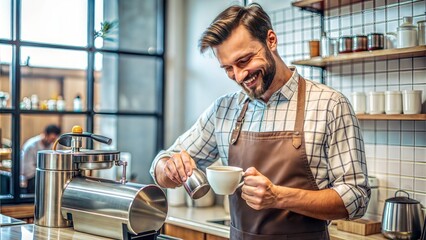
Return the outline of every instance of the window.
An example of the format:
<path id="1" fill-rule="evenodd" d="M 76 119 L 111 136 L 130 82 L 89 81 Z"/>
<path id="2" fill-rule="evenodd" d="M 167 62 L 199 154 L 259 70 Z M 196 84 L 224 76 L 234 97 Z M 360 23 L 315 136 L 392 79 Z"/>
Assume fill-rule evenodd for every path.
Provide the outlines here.
<path id="1" fill-rule="evenodd" d="M 41 134 L 47 124 L 54 124 L 61 127 L 62 133 L 70 132 L 73 125 L 81 125 L 85 131 L 103 135 L 114 139 L 110 146 L 88 142 L 86 147 L 97 149 L 114 149 L 124 153 L 126 159 L 130 161 L 129 174 L 139 183 L 152 183 L 148 170 L 152 160 L 157 152 L 163 148 L 164 58 L 165 5 L 164 0 L 78 0 L 74 1 L 60 0 L 0 0 L 0 190 L 0 199 L 2 203 L 32 202 L 34 195 L 20 187 L 21 150 L 24 143 L 32 137 Z M 77 96 L 82 105 L 76 104 L 75 100 Z"/>

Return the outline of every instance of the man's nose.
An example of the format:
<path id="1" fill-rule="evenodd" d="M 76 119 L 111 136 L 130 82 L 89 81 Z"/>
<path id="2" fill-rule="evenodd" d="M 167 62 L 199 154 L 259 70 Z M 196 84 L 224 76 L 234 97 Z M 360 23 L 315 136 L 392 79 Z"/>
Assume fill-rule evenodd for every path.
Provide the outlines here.
<path id="1" fill-rule="evenodd" d="M 241 84 L 245 79 L 247 77 L 248 73 L 246 70 L 239 68 L 235 68 L 234 71 L 235 77 L 235 81 L 236 79 L 237 83 Z"/>

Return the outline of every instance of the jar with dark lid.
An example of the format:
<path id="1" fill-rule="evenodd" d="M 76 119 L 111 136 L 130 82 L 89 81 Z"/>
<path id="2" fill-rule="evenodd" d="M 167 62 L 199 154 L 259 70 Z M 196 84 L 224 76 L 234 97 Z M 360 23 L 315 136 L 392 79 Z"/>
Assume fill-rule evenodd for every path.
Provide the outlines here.
<path id="1" fill-rule="evenodd" d="M 339 38 L 339 53 L 348 53 L 352 52 L 352 37 L 350 36 L 342 36 L 340 37 Z"/>
<path id="2" fill-rule="evenodd" d="M 353 52 L 366 51 L 367 51 L 367 45 L 368 39 L 367 41 L 367 36 L 363 35 L 354 35 L 352 41 L 352 48 Z"/>
<path id="3" fill-rule="evenodd" d="M 371 33 L 367 35 L 368 41 L 368 50 L 377 50 L 384 49 L 384 34 L 378 33 Z"/>

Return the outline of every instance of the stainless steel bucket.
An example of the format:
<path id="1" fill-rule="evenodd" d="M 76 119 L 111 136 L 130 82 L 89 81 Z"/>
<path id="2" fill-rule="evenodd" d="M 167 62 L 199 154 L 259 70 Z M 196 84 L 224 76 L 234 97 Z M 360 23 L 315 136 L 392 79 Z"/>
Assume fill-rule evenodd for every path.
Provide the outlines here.
<path id="1" fill-rule="evenodd" d="M 111 180 L 83 177 L 74 177 L 67 185 L 63 193 L 62 200 L 62 216 L 67 219 L 73 221 L 75 230 L 97 235 L 118 239 L 122 239 L 124 230 L 133 234 L 137 234 L 153 230 L 158 231 L 162 226 L 166 218 L 168 207 L 165 193 L 158 187 L 154 185 L 145 185 L 130 183 L 123 184 Z"/>

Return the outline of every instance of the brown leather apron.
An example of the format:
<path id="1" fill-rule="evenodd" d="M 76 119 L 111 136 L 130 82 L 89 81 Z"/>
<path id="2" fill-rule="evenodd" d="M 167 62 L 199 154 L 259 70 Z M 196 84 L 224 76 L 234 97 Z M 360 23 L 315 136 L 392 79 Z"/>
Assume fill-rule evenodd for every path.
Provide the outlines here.
<path id="1" fill-rule="evenodd" d="M 294 131 L 268 132 L 251 132 L 241 131 L 249 101 L 245 102 L 244 106 L 237 120 L 236 126 L 232 133 L 229 151 L 229 165 L 236 166 L 246 169 L 252 166 L 272 181 L 274 185 L 311 190 L 319 190 L 309 166 L 306 154 L 303 129 L 305 104 L 305 92 L 306 84 L 304 79 L 300 77 L 298 86 L 297 99 L 297 111 Z M 288 210 L 276 209 L 253 210 L 241 197 L 241 187 L 236 192 L 230 196 L 231 228 L 231 239 L 242 239 L 246 240 L 257 239 L 265 240 L 304 239 L 328 239 L 327 225 L 326 221 L 305 216 Z"/>

